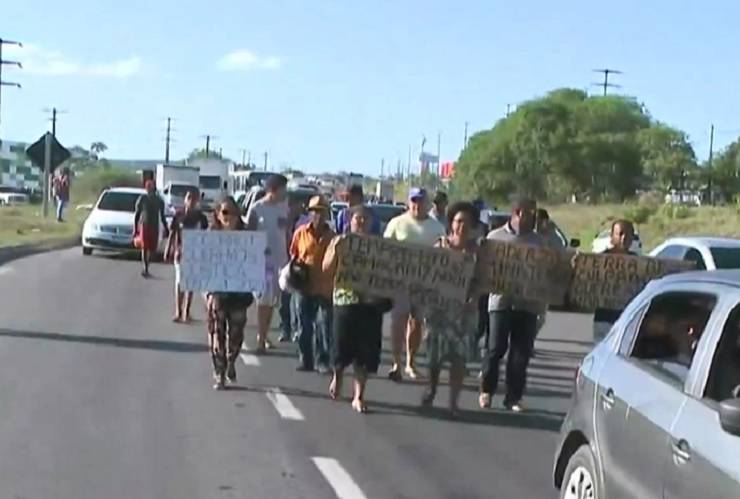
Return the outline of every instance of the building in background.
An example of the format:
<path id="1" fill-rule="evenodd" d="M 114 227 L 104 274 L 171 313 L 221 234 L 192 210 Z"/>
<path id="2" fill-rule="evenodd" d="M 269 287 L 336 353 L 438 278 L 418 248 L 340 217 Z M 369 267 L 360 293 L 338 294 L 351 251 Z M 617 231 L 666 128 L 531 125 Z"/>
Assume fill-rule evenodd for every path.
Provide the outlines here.
<path id="1" fill-rule="evenodd" d="M 30 144 L 27 143 L 4 140 L 0 146 L 0 185 L 18 188 L 33 191 L 38 191 L 42 189 L 42 173 L 40 168 L 36 167 L 26 155 L 25 150 Z"/>

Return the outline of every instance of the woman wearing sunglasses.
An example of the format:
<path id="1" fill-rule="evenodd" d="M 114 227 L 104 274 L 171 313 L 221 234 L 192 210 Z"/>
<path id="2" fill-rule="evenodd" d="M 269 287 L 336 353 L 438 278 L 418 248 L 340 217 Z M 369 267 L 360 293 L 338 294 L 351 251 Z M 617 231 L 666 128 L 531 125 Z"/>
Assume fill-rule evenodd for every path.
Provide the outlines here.
<path id="1" fill-rule="evenodd" d="M 213 387 L 218 390 L 223 389 L 227 381 L 233 384 L 236 380 L 236 361 L 240 352 L 244 338 L 244 332 L 247 320 L 247 309 L 253 301 L 253 295 L 248 292 L 213 292 L 206 295 L 208 318 L 209 345 L 212 358 L 216 383 Z M 233 197 L 225 197 L 216 207 L 214 214 L 214 222 L 211 230 L 247 230 L 241 218 L 239 208 Z"/>

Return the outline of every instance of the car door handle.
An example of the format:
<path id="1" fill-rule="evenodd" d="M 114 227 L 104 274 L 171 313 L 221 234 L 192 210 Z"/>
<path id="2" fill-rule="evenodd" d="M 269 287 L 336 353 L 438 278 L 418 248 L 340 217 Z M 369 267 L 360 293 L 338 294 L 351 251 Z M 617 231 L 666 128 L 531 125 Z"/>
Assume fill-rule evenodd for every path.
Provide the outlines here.
<path id="1" fill-rule="evenodd" d="M 671 446 L 674 459 L 675 464 L 682 464 L 689 461 L 691 457 L 690 447 L 688 443 L 685 439 L 680 439 L 680 440 L 672 442 Z"/>
<path id="2" fill-rule="evenodd" d="M 602 404 L 605 410 L 609 410 L 613 407 L 615 402 L 615 398 L 613 389 L 609 388 L 601 394 Z"/>

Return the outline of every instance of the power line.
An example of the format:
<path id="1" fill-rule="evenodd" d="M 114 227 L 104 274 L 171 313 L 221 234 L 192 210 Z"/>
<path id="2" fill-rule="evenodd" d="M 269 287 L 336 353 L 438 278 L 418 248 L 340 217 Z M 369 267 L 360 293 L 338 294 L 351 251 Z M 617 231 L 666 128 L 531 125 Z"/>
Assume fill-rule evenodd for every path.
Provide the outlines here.
<path id="1" fill-rule="evenodd" d="M 2 86 L 10 86 L 18 88 L 22 88 L 20 83 L 7 81 L 3 81 L 2 76 L 2 68 L 6 65 L 11 66 L 15 66 L 22 69 L 22 64 L 16 61 L 4 60 L 2 54 L 2 49 L 4 45 L 23 47 L 22 43 L 15 41 L 7 40 L 0 38 L 0 115 L 1 113 L 1 102 Z M 2 136 L 0 133 L 0 140 Z"/>
<path id="2" fill-rule="evenodd" d="M 599 86 L 603 88 L 603 95 L 606 96 L 607 94 L 608 88 L 621 88 L 620 85 L 613 84 L 609 82 L 609 74 L 624 74 L 620 71 L 615 69 L 594 69 L 593 72 L 600 73 L 604 74 L 604 80 L 600 83 L 591 83 L 595 86 Z"/>

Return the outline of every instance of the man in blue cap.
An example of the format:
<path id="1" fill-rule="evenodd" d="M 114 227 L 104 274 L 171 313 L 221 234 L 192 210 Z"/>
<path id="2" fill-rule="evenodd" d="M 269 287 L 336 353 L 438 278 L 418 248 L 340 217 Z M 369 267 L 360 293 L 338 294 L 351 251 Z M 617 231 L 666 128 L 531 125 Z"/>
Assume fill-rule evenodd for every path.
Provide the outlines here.
<path id="1" fill-rule="evenodd" d="M 390 220 L 384 234 L 385 238 L 412 243 L 425 245 L 431 247 L 442 238 L 446 236 L 446 229 L 440 222 L 429 216 L 429 202 L 427 192 L 424 188 L 410 188 L 408 211 Z M 388 375 L 393 381 L 402 381 L 401 367 L 404 333 L 406 333 L 407 354 L 405 372 L 411 379 L 416 379 L 418 375 L 413 364 L 414 353 L 418 350 L 421 339 L 420 317 L 406 296 L 406 299 L 397 299 L 391 314 L 392 318 L 391 333 L 394 364 Z"/>

